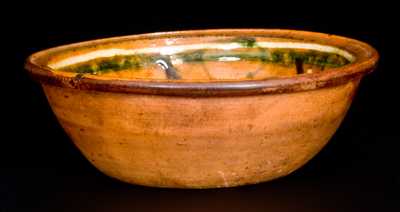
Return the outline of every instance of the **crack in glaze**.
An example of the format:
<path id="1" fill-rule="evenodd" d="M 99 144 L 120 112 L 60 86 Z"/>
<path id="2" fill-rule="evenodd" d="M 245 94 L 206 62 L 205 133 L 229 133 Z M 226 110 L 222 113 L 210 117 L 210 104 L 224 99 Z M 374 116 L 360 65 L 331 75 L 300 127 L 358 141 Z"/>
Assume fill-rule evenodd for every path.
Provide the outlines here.
<path id="1" fill-rule="evenodd" d="M 222 171 L 218 171 L 219 174 L 223 180 L 223 182 L 225 187 L 229 187 L 229 184 L 225 176 L 225 173 Z"/>

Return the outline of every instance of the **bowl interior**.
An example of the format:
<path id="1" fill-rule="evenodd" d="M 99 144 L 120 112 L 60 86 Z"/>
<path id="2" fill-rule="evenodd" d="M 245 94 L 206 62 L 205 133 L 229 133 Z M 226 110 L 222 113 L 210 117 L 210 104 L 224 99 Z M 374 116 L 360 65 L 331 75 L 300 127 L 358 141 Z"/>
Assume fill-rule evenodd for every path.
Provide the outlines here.
<path id="1" fill-rule="evenodd" d="M 355 61 L 354 55 L 347 51 L 335 46 L 300 40 L 261 35 L 219 35 L 210 34 L 210 35 L 175 36 L 132 39 L 115 42 L 92 45 L 85 45 L 59 52 L 51 56 L 46 63 L 53 73 L 66 77 L 89 78 L 105 80 L 150 80 L 173 81 L 229 81 L 258 80 L 272 78 L 289 77 L 301 74 L 319 73 L 323 71 L 348 65 Z"/>

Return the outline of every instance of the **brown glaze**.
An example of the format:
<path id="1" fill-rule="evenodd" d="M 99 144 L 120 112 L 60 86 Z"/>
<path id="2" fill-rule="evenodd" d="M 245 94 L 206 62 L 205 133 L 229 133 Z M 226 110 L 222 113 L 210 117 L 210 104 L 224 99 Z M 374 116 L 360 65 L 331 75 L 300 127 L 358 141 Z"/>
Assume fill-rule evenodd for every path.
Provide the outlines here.
<path id="1" fill-rule="evenodd" d="M 340 124 L 350 105 L 362 75 L 373 70 L 378 59 L 378 54 L 373 48 L 361 42 L 341 37 L 317 33 L 286 30 L 248 30 L 211 30 L 158 33 L 106 39 L 59 47 L 34 54 L 27 61 L 26 67 L 34 78 L 41 82 L 52 109 L 63 127 L 75 144 L 92 164 L 107 175 L 129 183 L 160 187 L 195 188 L 229 187 L 262 182 L 287 175 L 303 165 L 317 153 L 328 141 Z M 103 44 L 115 45 L 126 40 L 179 37 L 205 35 L 233 35 L 254 35 L 314 42 L 339 47 L 352 53 L 357 59 L 353 64 L 314 74 L 307 74 L 286 78 L 232 82 L 202 82 L 136 81 L 80 79 L 55 75 L 45 64 L 59 53 L 73 49 L 77 51 L 83 46 L 93 46 Z"/>

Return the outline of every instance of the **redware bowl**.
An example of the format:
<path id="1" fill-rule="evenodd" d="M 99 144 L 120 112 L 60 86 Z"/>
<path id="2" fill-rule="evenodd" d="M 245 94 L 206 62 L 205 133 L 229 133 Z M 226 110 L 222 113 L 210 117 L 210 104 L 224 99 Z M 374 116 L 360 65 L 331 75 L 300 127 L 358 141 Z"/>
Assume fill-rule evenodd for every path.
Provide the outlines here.
<path id="1" fill-rule="evenodd" d="M 26 67 L 32 77 L 41 83 L 53 111 L 66 132 L 85 157 L 104 174 L 128 183 L 157 187 L 198 188 L 230 187 L 267 181 L 287 175 L 302 166 L 321 150 L 337 129 L 350 105 L 362 77 L 375 69 L 379 54 L 370 46 L 362 42 L 340 36 L 311 32 L 288 30 L 248 29 L 222 29 L 153 33 L 96 40 L 57 47 L 33 54 L 27 59 Z M 153 62 L 163 69 L 159 70 L 149 65 L 141 71 L 109 72 L 99 75 L 95 70 L 121 69 L 107 59 L 123 57 L 120 64 L 132 65 L 127 58 L 144 58 L 145 53 L 157 55 Z M 312 67 L 306 70 L 302 66 L 307 63 L 321 65 L 323 60 L 315 59 L 316 52 L 346 58 L 347 64 L 321 68 L 313 73 Z M 242 54 L 260 50 L 265 53 L 266 71 L 253 78 L 254 61 L 240 62 L 243 58 L 252 59 L 250 53 L 244 58 L 230 52 L 236 50 Z M 102 58 L 101 65 L 77 67 L 76 72 L 62 72 L 57 69 L 90 61 Z M 204 62 L 205 54 L 219 61 Z M 207 66 L 208 76 L 198 68 Z M 182 65 L 182 58 L 194 63 Z M 186 51 L 193 51 L 188 55 L 175 56 Z M 320 56 L 328 64 L 330 56 Z M 299 56 L 293 56 L 295 51 L 304 52 Z M 174 64 L 180 67 L 181 71 L 170 67 Z M 298 70 L 294 75 L 284 70 Z M 221 56 L 219 52 L 228 52 L 228 56 Z M 306 55 L 314 55 L 311 59 Z"/>

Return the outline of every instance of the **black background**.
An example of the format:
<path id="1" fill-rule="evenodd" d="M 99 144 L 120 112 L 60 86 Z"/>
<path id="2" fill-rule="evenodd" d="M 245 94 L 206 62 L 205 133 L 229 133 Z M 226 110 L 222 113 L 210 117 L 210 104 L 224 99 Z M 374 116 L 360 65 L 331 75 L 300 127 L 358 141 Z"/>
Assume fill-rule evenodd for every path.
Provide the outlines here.
<path id="1" fill-rule="evenodd" d="M 309 5 L 287 2 L 280 4 L 232 1 L 224 5 L 202 2 L 182 2 L 180 6 L 171 6 L 168 1 L 150 2 L 145 6 L 134 2 L 126 3 L 108 2 L 82 6 L 82 2 L 54 2 L 43 5 L 20 3 L 5 7 L 2 16 L 2 65 L 2 114 L 1 153 L 0 187 L 1 191 L 0 208 L 6 211 L 20 210 L 25 211 L 226 211 L 392 211 L 398 210 L 400 179 L 397 173 L 399 166 L 397 145 L 400 141 L 398 131 L 398 71 L 398 42 L 396 6 L 381 2 L 370 3 L 366 1 L 353 5 L 348 2 L 324 1 Z M 73 145 L 56 120 L 39 85 L 28 77 L 23 67 L 25 58 L 36 51 L 63 44 L 106 37 L 150 32 L 206 28 L 283 28 L 316 31 L 347 36 L 367 42 L 376 48 L 381 56 L 379 68 L 363 80 L 353 104 L 341 126 L 326 147 L 306 165 L 289 176 L 270 182 L 236 188 L 204 190 L 182 190 L 149 188 L 121 183 L 104 175 L 91 166 Z"/>

